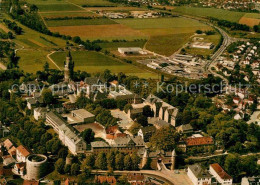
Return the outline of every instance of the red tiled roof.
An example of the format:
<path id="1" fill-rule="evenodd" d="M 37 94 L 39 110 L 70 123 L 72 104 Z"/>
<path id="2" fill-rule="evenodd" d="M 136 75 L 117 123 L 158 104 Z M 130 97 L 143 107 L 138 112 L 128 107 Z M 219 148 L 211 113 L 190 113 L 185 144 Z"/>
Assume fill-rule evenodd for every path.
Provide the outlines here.
<path id="1" fill-rule="evenodd" d="M 8 151 L 13 145 L 13 143 L 8 139 L 7 138 L 4 142 L 4 145 L 7 149 Z"/>
<path id="2" fill-rule="evenodd" d="M 232 177 L 226 173 L 223 169 L 218 163 L 215 163 L 210 165 L 214 170 L 220 177 L 220 178 L 225 179 L 232 179 Z"/>
<path id="3" fill-rule="evenodd" d="M 12 156 L 16 155 L 16 148 L 14 146 L 12 147 L 8 150 L 8 153 Z"/>
<path id="4" fill-rule="evenodd" d="M 70 182 L 68 178 L 65 180 L 65 185 L 69 185 Z"/>
<path id="5" fill-rule="evenodd" d="M 16 165 L 18 169 L 25 167 L 25 164 L 27 163 L 18 163 L 14 164 Z"/>
<path id="6" fill-rule="evenodd" d="M 214 144 L 214 142 L 212 138 L 210 137 L 199 137 L 197 138 L 187 138 L 186 141 L 187 146 L 192 146 L 205 145 L 209 145 Z"/>
<path id="7" fill-rule="evenodd" d="M 17 150 L 25 157 L 29 156 L 31 154 L 30 150 L 23 146 L 24 145 L 19 145 L 21 146 L 17 147 Z"/>
<path id="8" fill-rule="evenodd" d="M 95 177 L 96 181 L 97 182 L 102 184 L 103 183 L 108 183 L 112 185 L 116 185 L 116 180 L 114 176 L 97 176 Z"/>
<path id="9" fill-rule="evenodd" d="M 108 127 L 106 130 L 106 133 L 109 134 L 115 134 L 118 130 L 118 126 L 110 126 L 112 127 Z"/>

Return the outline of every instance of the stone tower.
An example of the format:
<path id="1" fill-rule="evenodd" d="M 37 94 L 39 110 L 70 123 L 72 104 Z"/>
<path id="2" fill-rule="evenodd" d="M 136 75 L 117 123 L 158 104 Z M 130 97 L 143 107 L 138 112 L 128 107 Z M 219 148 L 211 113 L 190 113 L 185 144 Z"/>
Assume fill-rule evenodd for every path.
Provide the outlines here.
<path id="1" fill-rule="evenodd" d="M 171 162 L 172 160 L 171 170 L 175 170 L 176 156 L 177 156 L 175 150 L 175 148 L 172 152 Z"/>
<path id="2" fill-rule="evenodd" d="M 70 75 L 69 66 L 72 61 L 72 59 L 70 51 L 69 51 L 66 57 L 66 60 L 64 64 L 64 80 L 65 82 L 69 82 L 70 78 Z"/>

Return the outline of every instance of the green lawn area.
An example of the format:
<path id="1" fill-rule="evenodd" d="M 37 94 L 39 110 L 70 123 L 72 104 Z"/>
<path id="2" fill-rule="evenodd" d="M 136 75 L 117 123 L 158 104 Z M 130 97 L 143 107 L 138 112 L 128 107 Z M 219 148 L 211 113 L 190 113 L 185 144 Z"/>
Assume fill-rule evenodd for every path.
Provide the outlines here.
<path id="1" fill-rule="evenodd" d="M 92 73 L 102 72 L 106 69 L 110 69 L 112 73 L 117 73 L 121 72 L 125 73 L 129 75 L 135 75 L 141 77 L 147 78 L 151 77 L 156 76 L 156 75 L 149 72 L 145 72 L 137 67 L 133 65 L 117 61 L 114 59 L 100 53 L 87 51 L 75 51 L 71 52 L 73 60 L 75 63 L 75 70 L 79 70 L 88 72 L 94 74 Z M 66 56 L 66 52 L 57 52 L 50 56 L 60 67 L 63 67 L 64 61 Z"/>
<path id="2" fill-rule="evenodd" d="M 243 17 L 245 13 L 243 12 L 238 12 L 225 10 L 221 9 L 211 8 L 201 8 L 195 7 L 179 6 L 181 7 L 177 7 L 172 11 L 184 14 L 197 16 L 206 17 L 212 17 L 216 18 L 230 21 L 234 22 L 238 22 L 239 21 L 241 17 Z"/>
<path id="3" fill-rule="evenodd" d="M 73 12 L 70 11 L 66 12 L 43 12 L 39 13 L 42 15 L 40 16 L 46 17 L 50 17 L 54 18 L 59 17 L 66 17 L 64 16 L 73 17 L 78 17 L 76 16 L 80 17 L 78 16 L 83 17 L 89 17 L 89 16 L 93 17 L 97 17 L 98 15 L 94 13 L 85 11 L 77 11 Z"/>
<path id="4" fill-rule="evenodd" d="M 95 19 L 77 19 L 61 20 L 46 20 L 47 24 L 49 27 L 62 26 L 73 26 L 90 25 L 101 25 L 114 24 L 118 24 L 112 20 L 105 18 L 97 18 Z"/>
<path id="5" fill-rule="evenodd" d="M 113 51 L 117 51 L 119 47 L 138 47 L 143 48 L 143 47 L 146 42 L 145 40 L 141 41 L 134 41 L 120 42 L 116 42 L 102 43 L 98 44 L 102 47 L 103 50 Z"/>
<path id="6" fill-rule="evenodd" d="M 260 19 L 260 14 L 258 13 L 246 13 L 244 16 L 244 17 L 249 18 Z"/>
<path id="7" fill-rule="evenodd" d="M 66 1 L 64 0 L 27 0 L 25 1 L 31 4 L 40 5 L 58 4 L 66 4 Z"/>
<path id="8" fill-rule="evenodd" d="M 116 6 L 116 4 L 108 1 L 106 0 L 69 0 L 69 2 L 74 3 L 80 5 L 86 5 L 90 7 L 92 7 L 99 6 L 97 7 L 106 6 Z"/>
<path id="9" fill-rule="evenodd" d="M 47 51 L 41 50 L 37 50 L 29 49 L 27 50 L 18 50 L 17 55 L 18 56 L 20 57 L 19 64 L 20 69 L 25 70 L 23 71 L 31 73 L 35 73 L 38 71 L 42 71 L 43 69 L 43 65 L 46 63 L 44 62 L 49 62 L 49 64 L 50 68 L 55 69 L 57 69 L 55 65 L 52 63 L 48 61 L 47 57 L 46 57 L 49 52 Z"/>
<path id="10" fill-rule="evenodd" d="M 153 19 L 155 18 L 147 19 L 119 19 L 115 21 L 119 23 L 130 27 L 134 29 L 156 29 L 175 28 L 194 27 L 202 27 L 206 26 L 206 25 L 195 20 L 193 20 L 185 18 L 181 18 L 177 17 L 178 18 L 161 18 Z"/>
<path id="11" fill-rule="evenodd" d="M 39 8 L 40 12 L 58 11 L 78 11 L 82 10 L 81 8 L 76 6 L 72 4 L 67 3 L 63 4 L 64 3 L 61 3 L 57 4 L 41 4 L 36 6 Z"/>
<path id="12" fill-rule="evenodd" d="M 181 34 L 164 35 L 156 36 L 152 36 L 148 42 L 146 46 L 146 49 L 166 56 L 170 56 L 171 55 L 180 48 L 181 48 L 184 43 L 188 42 L 189 39 L 192 34 L 186 33 L 179 33 Z M 170 44 L 171 43 L 173 44 Z"/>

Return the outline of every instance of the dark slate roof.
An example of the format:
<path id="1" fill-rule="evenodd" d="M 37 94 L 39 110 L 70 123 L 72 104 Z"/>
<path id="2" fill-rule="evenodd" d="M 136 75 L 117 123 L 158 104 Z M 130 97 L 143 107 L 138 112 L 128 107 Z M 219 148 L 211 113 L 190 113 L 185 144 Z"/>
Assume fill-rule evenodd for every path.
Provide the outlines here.
<path id="1" fill-rule="evenodd" d="M 193 174 L 198 178 L 210 178 L 211 176 L 207 170 L 202 169 L 202 167 L 200 165 L 196 164 L 192 165 L 189 166 L 189 167 Z"/>

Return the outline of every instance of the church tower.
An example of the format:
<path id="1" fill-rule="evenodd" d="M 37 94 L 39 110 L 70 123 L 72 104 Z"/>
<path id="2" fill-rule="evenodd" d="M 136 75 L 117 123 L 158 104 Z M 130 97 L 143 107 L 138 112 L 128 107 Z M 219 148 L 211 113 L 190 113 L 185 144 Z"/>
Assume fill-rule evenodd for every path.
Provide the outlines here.
<path id="1" fill-rule="evenodd" d="M 64 80 L 65 82 L 69 82 L 70 78 L 70 64 L 72 63 L 72 59 L 70 51 L 69 51 L 66 57 L 66 61 L 64 63 Z"/>
<path id="2" fill-rule="evenodd" d="M 172 160 L 171 170 L 175 170 L 175 166 L 176 158 L 177 154 L 176 156 L 175 148 L 172 152 L 171 162 Z"/>

